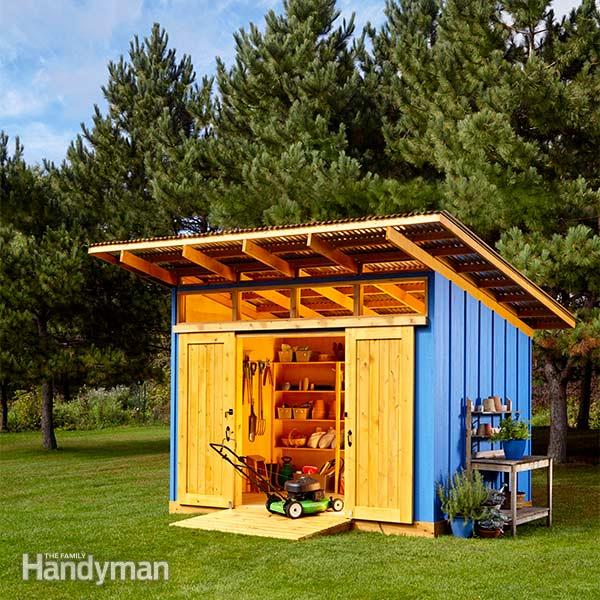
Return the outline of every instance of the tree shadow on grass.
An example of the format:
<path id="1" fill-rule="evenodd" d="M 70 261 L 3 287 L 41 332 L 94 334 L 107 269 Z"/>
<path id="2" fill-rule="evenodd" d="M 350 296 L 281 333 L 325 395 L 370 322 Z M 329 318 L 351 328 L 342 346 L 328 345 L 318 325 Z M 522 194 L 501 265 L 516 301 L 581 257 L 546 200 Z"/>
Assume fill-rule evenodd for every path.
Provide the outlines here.
<path id="1" fill-rule="evenodd" d="M 57 453 L 60 455 L 71 455 L 88 459 L 100 459 L 159 454 L 169 454 L 169 439 L 140 439 L 138 440 L 119 441 L 99 440 L 97 444 L 91 443 L 83 443 L 66 441 L 61 444 Z"/>

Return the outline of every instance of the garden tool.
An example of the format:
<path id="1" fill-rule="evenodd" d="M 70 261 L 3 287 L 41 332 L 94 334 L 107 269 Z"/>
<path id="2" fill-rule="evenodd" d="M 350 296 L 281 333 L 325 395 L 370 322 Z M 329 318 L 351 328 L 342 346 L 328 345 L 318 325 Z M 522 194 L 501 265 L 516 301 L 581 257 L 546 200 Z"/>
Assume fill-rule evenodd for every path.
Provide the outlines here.
<path id="1" fill-rule="evenodd" d="M 264 377 L 267 365 L 266 361 L 258 360 L 258 370 L 259 374 L 258 379 L 258 419 L 256 429 L 256 435 L 261 436 L 265 434 L 266 428 L 266 421 L 264 418 L 263 391 L 264 381 Z"/>
<path id="2" fill-rule="evenodd" d="M 247 376 L 248 394 L 250 405 L 250 414 L 248 424 L 248 438 L 250 442 L 254 442 L 256 435 L 257 417 L 254 411 L 253 390 L 253 379 L 257 369 L 257 362 L 247 362 Z"/>

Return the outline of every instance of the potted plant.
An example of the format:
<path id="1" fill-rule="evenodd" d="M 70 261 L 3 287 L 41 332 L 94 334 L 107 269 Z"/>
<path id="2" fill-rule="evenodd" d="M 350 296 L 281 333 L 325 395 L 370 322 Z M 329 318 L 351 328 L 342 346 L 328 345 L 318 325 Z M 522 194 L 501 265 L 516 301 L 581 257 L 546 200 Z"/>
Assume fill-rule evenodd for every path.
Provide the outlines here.
<path id="1" fill-rule="evenodd" d="M 507 416 L 500 423 L 499 431 L 492 436 L 492 441 L 500 441 L 507 460 L 520 460 L 524 454 L 527 440 L 529 437 L 529 430 L 526 422 L 517 420 L 513 420 L 511 416 Z"/>
<path id="2" fill-rule="evenodd" d="M 497 538 L 504 534 L 504 527 L 508 520 L 497 508 L 493 507 L 494 508 L 486 508 L 485 507 L 483 517 L 476 522 L 475 531 L 477 536 L 483 538 Z"/>
<path id="3" fill-rule="evenodd" d="M 456 537 L 469 538 L 473 532 L 474 522 L 484 517 L 484 503 L 488 497 L 488 492 L 484 484 L 482 475 L 477 471 L 471 472 L 461 470 L 456 472 L 451 481 L 446 485 L 438 485 L 438 496 L 440 500 L 442 510 L 450 521 L 453 534 Z"/>

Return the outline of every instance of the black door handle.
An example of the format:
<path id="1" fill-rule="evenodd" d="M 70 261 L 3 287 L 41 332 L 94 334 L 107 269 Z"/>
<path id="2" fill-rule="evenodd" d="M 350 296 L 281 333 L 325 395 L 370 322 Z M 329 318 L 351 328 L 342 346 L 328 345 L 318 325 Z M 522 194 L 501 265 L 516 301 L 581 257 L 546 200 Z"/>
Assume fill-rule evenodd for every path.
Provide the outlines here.
<path id="1" fill-rule="evenodd" d="M 231 435 L 232 431 L 230 427 L 228 425 L 225 430 L 225 439 L 228 443 L 231 439 Z"/>
<path id="2" fill-rule="evenodd" d="M 347 435 L 347 446 L 350 447 L 352 446 L 352 430 L 348 430 Z"/>

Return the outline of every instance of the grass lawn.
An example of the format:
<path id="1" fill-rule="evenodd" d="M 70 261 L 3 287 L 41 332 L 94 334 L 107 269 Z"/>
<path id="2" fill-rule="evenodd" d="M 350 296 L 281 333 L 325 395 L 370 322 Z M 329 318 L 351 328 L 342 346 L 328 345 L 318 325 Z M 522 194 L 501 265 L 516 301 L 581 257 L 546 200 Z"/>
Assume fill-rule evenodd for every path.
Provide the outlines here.
<path id="1" fill-rule="evenodd" d="M 423 539 L 354 532 L 296 542 L 169 528 L 168 523 L 186 516 L 168 515 L 168 429 L 157 428 L 122 428 L 91 432 L 59 432 L 60 452 L 49 453 L 39 449 L 39 434 L 9 434 L 0 436 L 0 598 L 143 598 L 296 599 L 485 598 L 564 598 L 575 599 L 600 597 L 600 468 L 592 466 L 572 466 L 555 470 L 555 528 L 549 529 L 535 524 L 519 527 L 519 537 L 499 540 Z M 21 555 L 42 552 L 86 552 L 98 560 L 169 560 L 171 579 L 167 582 L 107 582 L 101 587 L 89 582 L 42 582 L 21 580 Z"/>

